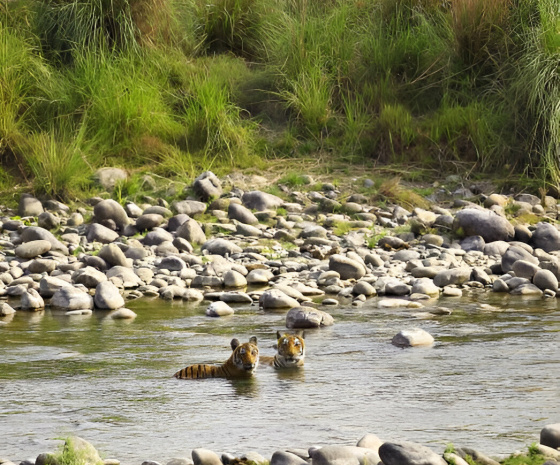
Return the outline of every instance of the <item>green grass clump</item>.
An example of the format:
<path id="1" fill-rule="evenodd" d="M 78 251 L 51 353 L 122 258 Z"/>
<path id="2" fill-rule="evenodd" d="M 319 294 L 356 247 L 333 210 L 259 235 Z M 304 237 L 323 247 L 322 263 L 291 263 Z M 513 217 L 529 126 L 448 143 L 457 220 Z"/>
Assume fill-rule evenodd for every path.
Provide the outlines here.
<path id="1" fill-rule="evenodd" d="M 513 455 L 502 462 L 502 465 L 541 465 L 547 461 L 547 457 L 541 454 L 535 444 L 530 445 L 528 448 L 528 452 L 525 454 Z"/>

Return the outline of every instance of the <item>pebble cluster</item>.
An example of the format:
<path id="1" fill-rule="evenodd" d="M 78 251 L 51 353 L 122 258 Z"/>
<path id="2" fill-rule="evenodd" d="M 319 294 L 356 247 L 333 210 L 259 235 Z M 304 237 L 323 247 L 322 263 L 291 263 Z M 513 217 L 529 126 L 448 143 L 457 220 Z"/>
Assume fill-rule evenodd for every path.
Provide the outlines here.
<path id="1" fill-rule="evenodd" d="M 361 306 L 370 296 L 379 296 L 379 307 L 423 308 L 425 301 L 446 297 L 460 297 L 466 288 L 556 298 L 560 273 L 560 231 L 556 225 L 558 211 L 557 200 L 548 196 L 541 198 L 526 194 L 516 196 L 475 194 L 468 190 L 436 190 L 426 208 L 406 208 L 396 205 L 375 205 L 365 193 L 340 193 L 335 185 L 327 183 L 306 192 L 280 185 L 282 197 L 249 186 L 244 176 L 221 180 L 211 172 L 204 172 L 190 186 L 190 196 L 171 202 L 145 196 L 146 203 L 121 203 L 99 197 L 88 199 L 88 205 L 73 209 L 60 202 L 21 195 L 18 212 L 3 211 L 0 240 L 0 296 L 7 297 L 0 304 L 0 325 L 9 323 L 16 310 L 40 311 L 49 306 L 65 310 L 69 315 L 104 310 L 113 318 L 135 318 L 134 312 L 126 308 L 126 301 L 144 296 L 209 302 L 206 313 L 210 318 L 233 314 L 237 303 L 258 303 L 262 309 L 286 309 L 287 328 L 308 328 L 335 324 L 327 306 L 339 304 Z M 333 446 L 302 452 L 277 452 L 270 462 L 276 465 L 305 463 L 322 464 L 382 463 L 386 465 L 435 464 L 446 463 L 441 456 L 426 458 L 427 450 L 404 444 L 363 445 L 375 440 L 368 435 L 354 447 Z M 433 344 L 433 337 L 420 328 L 403 330 L 392 339 L 399 347 Z M 195 464 L 235 463 L 198 448 L 192 458 Z M 425 461 L 400 457 L 406 452 Z M 452 460 L 462 465 L 460 454 Z M 252 456 L 245 460 L 261 463 Z"/>

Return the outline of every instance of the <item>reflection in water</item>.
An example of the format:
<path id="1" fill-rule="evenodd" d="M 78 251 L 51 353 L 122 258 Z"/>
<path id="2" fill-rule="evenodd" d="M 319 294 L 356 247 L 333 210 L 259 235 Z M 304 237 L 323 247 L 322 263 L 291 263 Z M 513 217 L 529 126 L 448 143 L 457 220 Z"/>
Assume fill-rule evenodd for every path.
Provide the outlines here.
<path id="1" fill-rule="evenodd" d="M 503 296 L 474 294 L 459 301 L 442 299 L 424 308 L 427 313 L 437 305 L 451 309 L 452 315 L 440 314 L 426 320 L 412 319 L 410 310 L 378 309 L 374 298 L 358 309 L 346 306 L 330 309 L 336 325 L 306 332 L 306 363 L 302 369 L 278 370 L 261 365 L 252 379 L 176 380 L 171 374 L 191 363 L 220 363 L 228 357 L 231 338 L 245 340 L 255 334 L 267 352 L 276 343 L 276 330 L 285 323 L 285 313 L 258 312 L 251 306 L 237 306 L 235 318 L 218 320 L 205 317 L 203 304 L 140 300 L 126 304 L 139 316 L 129 323 L 105 319 L 109 312 L 94 312 L 92 316 L 66 316 L 62 311 L 18 312 L 0 328 L 0 431 L 3 453 L 14 461 L 56 449 L 55 438 L 75 433 L 94 443 L 107 456 L 120 459 L 124 464 L 189 456 L 191 448 L 204 447 L 220 452 L 243 453 L 254 449 L 269 458 L 277 449 L 329 444 L 353 444 L 366 433 L 374 433 L 385 439 L 416 441 L 442 451 L 446 443 L 475 447 L 488 454 L 509 453 L 535 441 L 542 426 L 555 422 L 560 414 L 560 392 L 557 386 L 560 364 L 557 337 L 560 326 L 558 299 L 532 300 Z M 436 342 L 433 348 L 405 349 L 392 346 L 390 341 L 398 331 L 418 325 L 434 336 Z M 290 428 L 278 428 L 279 420 Z M 230 426 L 243 422 L 243 429 Z"/>

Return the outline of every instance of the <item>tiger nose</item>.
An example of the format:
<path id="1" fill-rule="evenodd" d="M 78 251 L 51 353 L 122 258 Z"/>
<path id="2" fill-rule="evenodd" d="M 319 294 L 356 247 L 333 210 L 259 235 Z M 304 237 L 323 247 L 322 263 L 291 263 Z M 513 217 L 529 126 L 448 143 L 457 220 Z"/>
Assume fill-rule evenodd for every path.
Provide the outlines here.
<path id="1" fill-rule="evenodd" d="M 255 368 L 255 364 L 253 363 L 247 363 L 243 365 L 246 370 L 251 370 Z"/>

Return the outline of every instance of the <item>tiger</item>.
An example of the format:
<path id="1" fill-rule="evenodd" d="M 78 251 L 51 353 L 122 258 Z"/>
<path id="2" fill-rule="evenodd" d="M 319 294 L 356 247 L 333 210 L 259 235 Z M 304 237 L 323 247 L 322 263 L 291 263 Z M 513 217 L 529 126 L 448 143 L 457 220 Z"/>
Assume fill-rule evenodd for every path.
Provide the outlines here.
<path id="1" fill-rule="evenodd" d="M 195 364 L 182 369 L 174 374 L 174 378 L 183 379 L 224 378 L 239 378 L 252 376 L 259 364 L 259 350 L 257 346 L 257 338 L 254 336 L 249 339 L 249 342 L 241 344 L 239 340 L 235 338 L 231 340 L 231 347 L 233 352 L 227 361 L 220 365 Z"/>
<path id="2" fill-rule="evenodd" d="M 298 332 L 294 334 L 282 333 L 277 330 L 277 353 L 273 356 L 261 356 L 260 359 L 261 363 L 271 366 L 277 369 L 301 367 L 304 365 L 305 353 L 304 332 Z"/>

